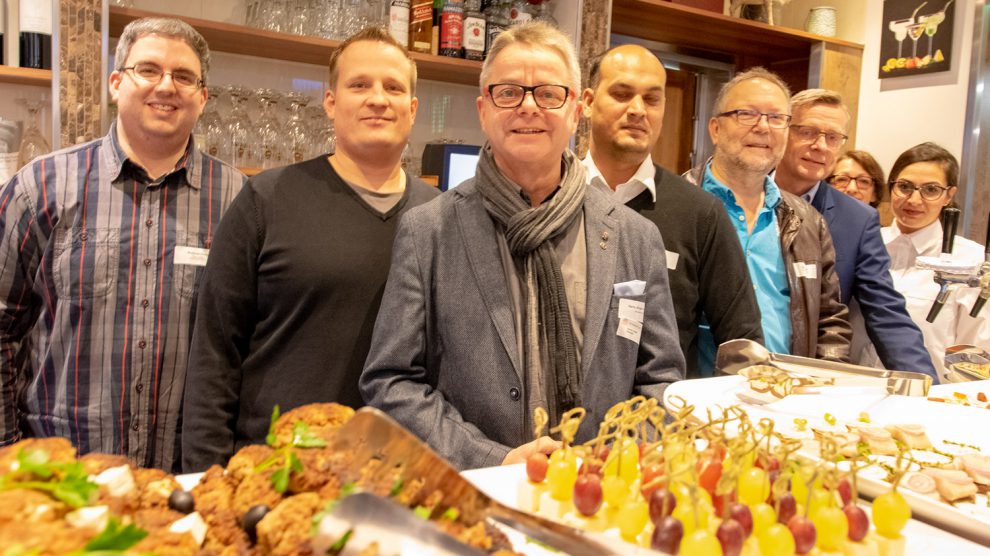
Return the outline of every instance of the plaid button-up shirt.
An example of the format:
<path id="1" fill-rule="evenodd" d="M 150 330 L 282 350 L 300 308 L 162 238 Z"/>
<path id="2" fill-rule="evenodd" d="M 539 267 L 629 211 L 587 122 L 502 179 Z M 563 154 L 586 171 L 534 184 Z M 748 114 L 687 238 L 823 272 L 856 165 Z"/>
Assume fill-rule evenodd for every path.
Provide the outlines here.
<path id="1" fill-rule="evenodd" d="M 188 351 L 193 327 L 198 279 L 220 217 L 244 184 L 242 173 L 195 148 L 192 142 L 173 171 L 154 181 L 123 153 L 113 125 L 107 137 L 44 156 L 23 167 L 0 192 L 0 446 L 27 436 L 59 436 L 68 438 L 81 454 L 92 451 L 127 455 L 141 465 L 173 470 L 181 462 L 178 454 L 181 407 Z"/>

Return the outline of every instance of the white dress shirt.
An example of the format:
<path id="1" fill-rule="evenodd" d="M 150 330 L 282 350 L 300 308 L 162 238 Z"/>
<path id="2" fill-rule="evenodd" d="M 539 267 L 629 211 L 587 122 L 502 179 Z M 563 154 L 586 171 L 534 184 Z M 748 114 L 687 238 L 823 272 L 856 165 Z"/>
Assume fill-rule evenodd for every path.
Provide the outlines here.
<path id="1" fill-rule="evenodd" d="M 587 179 L 589 184 L 602 190 L 612 196 L 616 204 L 625 204 L 638 196 L 645 190 L 649 190 L 653 201 L 656 202 L 655 179 L 655 169 L 651 157 L 646 158 L 631 178 L 626 182 L 617 186 L 613 192 L 592 159 L 590 151 L 582 161 L 587 171 Z"/>
<path id="2" fill-rule="evenodd" d="M 915 262 L 918 256 L 936 256 L 940 255 L 943 232 L 938 219 L 930 225 L 910 234 L 903 234 L 896 224 L 882 228 L 881 233 L 891 259 L 891 273 L 895 288 L 905 297 L 907 310 L 924 335 L 926 345 L 941 379 L 945 378 L 943 361 L 947 347 L 959 344 L 971 344 L 984 349 L 990 349 L 990 309 L 986 308 L 974 318 L 968 315 L 979 294 L 979 288 L 953 286 L 946 302 L 933 323 L 926 322 L 926 318 L 939 290 L 939 286 L 934 280 L 934 271 L 915 267 Z M 965 260 L 978 264 L 984 261 L 984 247 L 961 236 L 956 236 L 952 254 L 954 260 Z"/>

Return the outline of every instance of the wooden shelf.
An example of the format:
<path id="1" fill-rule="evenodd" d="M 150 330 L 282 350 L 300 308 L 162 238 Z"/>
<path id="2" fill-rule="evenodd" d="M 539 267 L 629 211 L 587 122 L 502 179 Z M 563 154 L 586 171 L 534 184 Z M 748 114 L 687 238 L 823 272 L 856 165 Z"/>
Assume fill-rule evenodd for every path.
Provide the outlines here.
<path id="1" fill-rule="evenodd" d="M 110 7 L 110 36 L 118 37 L 126 24 L 135 19 L 152 16 L 176 17 L 188 23 L 199 31 L 207 41 L 211 50 L 258 57 L 326 66 L 331 52 L 339 45 L 339 41 L 274 32 L 234 24 L 128 8 Z M 482 63 L 469 60 L 413 53 L 417 66 L 418 78 L 423 79 L 478 86 Z"/>
<path id="2" fill-rule="evenodd" d="M 38 69 L 13 67 L 0 65 L 0 84 L 12 84 L 29 85 L 43 87 L 50 87 L 52 80 L 52 71 Z"/>
<path id="3" fill-rule="evenodd" d="M 676 4 L 662 0 L 612 0 L 611 32 L 615 33 L 678 46 L 732 55 L 737 61 L 737 65 L 750 65 L 754 62 L 769 61 L 783 61 L 808 58 L 812 45 L 826 43 L 830 45 L 857 49 L 862 51 L 863 45 L 816 35 L 793 29 L 727 16 L 710 11 Z"/>

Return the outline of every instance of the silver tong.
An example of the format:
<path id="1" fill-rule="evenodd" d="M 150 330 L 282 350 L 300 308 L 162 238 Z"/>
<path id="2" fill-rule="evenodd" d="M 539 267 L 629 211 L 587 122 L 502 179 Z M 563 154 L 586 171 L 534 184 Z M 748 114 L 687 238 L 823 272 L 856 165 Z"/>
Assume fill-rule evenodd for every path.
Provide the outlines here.
<path id="1" fill-rule="evenodd" d="M 802 389 L 832 386 L 863 388 L 896 395 L 913 396 L 926 396 L 932 384 L 932 378 L 926 374 L 915 372 L 885 370 L 844 363 L 773 353 L 757 342 L 744 339 L 726 341 L 719 346 L 716 357 L 716 370 L 722 374 L 731 375 L 739 374 L 745 376 L 760 373 L 759 369 L 745 370 L 754 366 L 766 366 L 786 373 L 795 388 L 787 393 L 799 393 Z"/>

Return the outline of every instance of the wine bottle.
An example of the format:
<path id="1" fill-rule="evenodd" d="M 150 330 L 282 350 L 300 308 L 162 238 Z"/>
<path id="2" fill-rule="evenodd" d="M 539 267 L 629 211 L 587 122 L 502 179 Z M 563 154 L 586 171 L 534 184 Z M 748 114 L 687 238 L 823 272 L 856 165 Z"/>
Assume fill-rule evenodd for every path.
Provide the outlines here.
<path id="1" fill-rule="evenodd" d="M 409 0 L 391 0 L 389 11 L 389 29 L 390 33 L 400 44 L 407 45 L 408 49 L 410 25 L 410 4 Z"/>
<path id="2" fill-rule="evenodd" d="M 19 0 L 19 23 L 20 67 L 46 69 L 52 69 L 51 45 L 52 23 L 52 2 L 48 0 Z"/>

